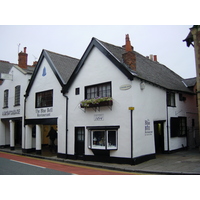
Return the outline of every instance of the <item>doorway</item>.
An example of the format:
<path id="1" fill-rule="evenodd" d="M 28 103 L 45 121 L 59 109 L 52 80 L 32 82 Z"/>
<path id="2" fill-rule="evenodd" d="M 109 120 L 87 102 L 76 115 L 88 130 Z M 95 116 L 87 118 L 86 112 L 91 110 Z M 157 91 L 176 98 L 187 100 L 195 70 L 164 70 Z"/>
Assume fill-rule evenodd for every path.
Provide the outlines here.
<path id="1" fill-rule="evenodd" d="M 21 149 L 22 141 L 22 121 L 20 120 L 16 120 L 15 122 L 14 131 L 15 137 L 14 135 L 15 139 L 15 146 L 20 147 Z"/>
<path id="2" fill-rule="evenodd" d="M 154 121 L 154 132 L 155 146 L 155 150 L 157 154 L 160 154 L 164 152 L 164 122 L 166 121 Z"/>
<path id="3" fill-rule="evenodd" d="M 83 127 L 76 127 L 75 130 L 75 154 L 76 158 L 83 158 L 85 151 L 85 128 Z"/>

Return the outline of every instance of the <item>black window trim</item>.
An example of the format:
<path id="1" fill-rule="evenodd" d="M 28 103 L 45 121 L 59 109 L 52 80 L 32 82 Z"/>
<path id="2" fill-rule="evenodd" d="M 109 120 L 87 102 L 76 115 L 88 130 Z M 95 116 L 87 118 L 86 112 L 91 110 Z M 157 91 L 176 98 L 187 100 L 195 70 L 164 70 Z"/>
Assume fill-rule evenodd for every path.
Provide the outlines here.
<path id="1" fill-rule="evenodd" d="M 14 102 L 14 106 L 20 106 L 21 97 L 20 92 L 21 94 L 21 85 L 17 85 L 15 88 L 15 95 Z M 16 92 L 18 91 L 16 91 L 18 87 L 19 89 L 19 94 L 18 95 L 20 96 L 17 96 Z M 17 99 L 18 97 L 18 101 Z"/>
<path id="2" fill-rule="evenodd" d="M 101 86 L 105 84 L 110 84 L 110 96 L 108 97 L 112 97 L 112 82 L 110 81 L 106 82 L 104 82 L 96 84 L 90 85 L 85 86 L 85 99 L 89 99 L 91 98 L 87 98 L 87 89 L 89 88 L 96 87 L 97 86 L 99 90 L 99 86 Z M 99 94 L 99 91 L 98 92 Z"/>
<path id="3" fill-rule="evenodd" d="M 35 108 L 40 108 L 53 107 L 53 89 L 49 89 L 51 90 L 40 91 L 42 92 L 36 92 L 35 95 Z M 48 91 L 52 91 L 52 104 L 51 106 L 47 105 L 49 106 L 37 106 L 37 95 L 41 93 L 50 92 Z"/>

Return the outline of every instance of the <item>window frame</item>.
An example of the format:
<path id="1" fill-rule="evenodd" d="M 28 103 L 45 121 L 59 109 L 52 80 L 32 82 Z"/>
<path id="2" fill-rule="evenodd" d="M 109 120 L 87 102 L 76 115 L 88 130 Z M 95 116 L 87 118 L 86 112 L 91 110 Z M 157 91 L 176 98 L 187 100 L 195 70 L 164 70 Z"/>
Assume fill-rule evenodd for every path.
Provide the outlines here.
<path id="1" fill-rule="evenodd" d="M 112 86 L 111 82 L 106 82 L 102 83 L 93 85 L 85 86 L 85 99 L 91 99 L 99 97 L 112 97 Z"/>
<path id="2" fill-rule="evenodd" d="M 8 108 L 8 102 L 9 94 L 9 90 L 7 89 L 5 90 L 4 91 L 4 103 L 3 108 Z"/>
<path id="3" fill-rule="evenodd" d="M 175 137 L 186 137 L 187 135 L 187 117 L 171 117 L 170 120 L 170 135 L 172 138 Z"/>
<path id="4" fill-rule="evenodd" d="M 89 142 L 88 147 L 89 149 L 104 150 L 117 150 L 118 148 L 118 130 L 119 126 L 115 126 L 117 127 L 87 127 L 85 128 L 89 129 L 89 133 L 88 136 L 89 136 L 88 140 Z M 96 132 L 102 132 L 104 135 L 104 141 L 105 145 L 95 145 L 94 142 L 94 133 Z M 115 137 L 113 141 L 113 144 L 115 144 L 115 145 L 111 145 L 111 141 L 109 144 L 109 132 L 115 132 Z"/>
<path id="5" fill-rule="evenodd" d="M 20 99 L 21 95 L 20 96 L 21 92 L 21 86 L 19 85 L 18 84 L 15 88 L 15 93 L 14 106 L 19 106 L 20 105 L 20 101 L 21 97 Z"/>
<path id="6" fill-rule="evenodd" d="M 168 91 L 167 94 L 167 106 L 172 107 L 176 107 L 176 93 L 174 92 Z"/>
<path id="7" fill-rule="evenodd" d="M 40 92 L 35 93 L 35 108 L 42 108 L 49 107 L 53 107 L 53 89 L 49 90 L 48 90 Z M 51 96 L 51 98 L 48 97 Z M 44 98 L 44 100 L 41 99 Z M 48 94 L 49 93 L 51 94 Z M 45 104 L 47 105 L 44 105 Z"/>

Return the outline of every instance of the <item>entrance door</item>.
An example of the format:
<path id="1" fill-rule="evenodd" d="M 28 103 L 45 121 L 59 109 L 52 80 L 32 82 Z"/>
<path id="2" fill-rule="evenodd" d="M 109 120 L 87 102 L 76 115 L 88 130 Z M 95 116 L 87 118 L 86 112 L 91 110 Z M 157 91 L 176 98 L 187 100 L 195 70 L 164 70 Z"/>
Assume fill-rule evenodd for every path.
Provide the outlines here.
<path id="1" fill-rule="evenodd" d="M 156 153 L 163 153 L 164 151 L 164 121 L 155 121 L 154 124 L 154 131 L 155 145 L 155 149 Z"/>
<path id="2" fill-rule="evenodd" d="M 85 151 L 84 153 L 85 145 L 85 128 L 83 127 L 76 127 L 75 130 L 75 154 L 77 158 L 83 158 Z"/>
<path id="3" fill-rule="evenodd" d="M 21 148 L 22 140 L 22 121 L 20 120 L 16 120 L 15 123 L 14 134 L 15 132 L 15 146 L 20 146 Z"/>

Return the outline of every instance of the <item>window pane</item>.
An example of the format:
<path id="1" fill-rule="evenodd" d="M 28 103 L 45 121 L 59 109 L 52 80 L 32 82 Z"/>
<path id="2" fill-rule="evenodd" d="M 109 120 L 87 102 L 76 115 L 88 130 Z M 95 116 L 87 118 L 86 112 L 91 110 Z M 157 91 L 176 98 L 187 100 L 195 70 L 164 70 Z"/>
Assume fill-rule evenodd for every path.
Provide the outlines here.
<path id="1" fill-rule="evenodd" d="M 36 106 L 37 108 L 42 107 L 52 107 L 53 105 L 53 90 L 49 90 L 51 91 L 39 92 L 41 93 L 36 93 Z"/>
<path id="2" fill-rule="evenodd" d="M 186 126 L 187 128 L 186 123 L 186 118 L 182 117 L 180 119 L 179 117 L 180 129 L 180 136 L 185 136 L 187 131 L 187 130 Z"/>
<path id="3" fill-rule="evenodd" d="M 108 147 L 106 148 L 111 149 L 116 149 L 117 145 L 116 138 L 116 131 L 108 131 Z"/>
<path id="4" fill-rule="evenodd" d="M 171 133 L 171 137 L 177 137 L 179 134 L 179 129 L 180 131 L 179 126 L 179 118 L 174 118 L 173 116 L 170 120 L 170 125 L 171 129 L 170 127 Z"/>
<path id="5" fill-rule="evenodd" d="M 86 93 L 85 99 L 90 99 L 98 97 L 111 97 L 111 83 L 109 82 L 110 83 L 106 83 L 93 86 L 86 87 L 86 91 L 85 95 Z"/>
<path id="6" fill-rule="evenodd" d="M 16 86 L 15 89 L 15 101 L 14 105 L 20 105 L 20 86 Z"/>
<path id="7" fill-rule="evenodd" d="M 92 144 L 92 148 L 103 149 L 105 149 L 106 141 L 105 135 L 105 131 L 93 131 Z"/>
<path id="8" fill-rule="evenodd" d="M 9 91 L 7 90 L 5 90 L 4 93 L 4 107 L 8 107 L 8 95 Z"/>

